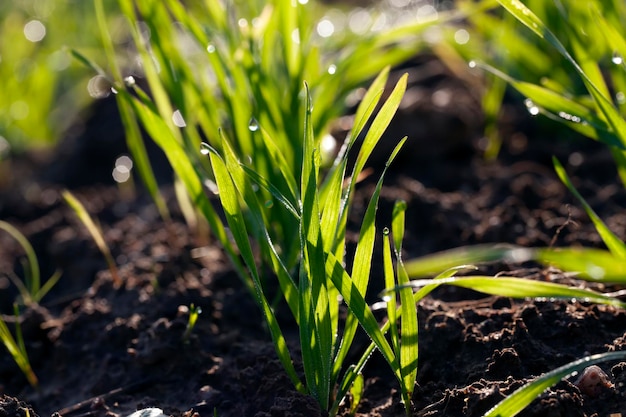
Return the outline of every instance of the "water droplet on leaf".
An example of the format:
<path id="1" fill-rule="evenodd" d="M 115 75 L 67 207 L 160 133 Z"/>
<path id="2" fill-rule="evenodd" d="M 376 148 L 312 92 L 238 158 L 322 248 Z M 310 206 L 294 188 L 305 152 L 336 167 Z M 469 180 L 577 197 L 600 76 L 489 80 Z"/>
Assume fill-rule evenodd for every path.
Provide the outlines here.
<path id="1" fill-rule="evenodd" d="M 204 155 L 208 155 L 210 153 L 211 147 L 208 143 L 204 142 L 202 142 L 200 146 L 200 153 Z"/>
<path id="2" fill-rule="evenodd" d="M 249 122 L 248 127 L 250 131 L 254 132 L 258 130 L 259 129 L 259 125 L 257 120 L 253 117 L 252 117 Z"/>

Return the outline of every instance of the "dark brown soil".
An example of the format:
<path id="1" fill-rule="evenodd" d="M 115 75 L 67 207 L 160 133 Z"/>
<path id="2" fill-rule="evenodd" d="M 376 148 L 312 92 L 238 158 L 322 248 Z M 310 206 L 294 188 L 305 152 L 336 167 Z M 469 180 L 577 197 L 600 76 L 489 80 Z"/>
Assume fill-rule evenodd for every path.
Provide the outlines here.
<path id="1" fill-rule="evenodd" d="M 30 416 L 125 416 L 143 407 L 161 407 L 169 415 L 237 417 L 325 416 L 311 397 L 296 392 L 280 365 L 256 304 L 231 269 L 221 249 L 204 233 L 188 228 L 164 179 L 163 189 L 173 213 L 173 220 L 165 224 L 141 189 L 131 198 L 109 180 L 113 161 L 125 148 L 112 101 L 99 102 L 85 127 L 60 145 L 52 161 L 32 155 L 1 162 L 0 219 L 11 222 L 26 234 L 38 253 L 45 278 L 61 268 L 64 277 L 38 307 L 26 310 L 20 318 L 30 359 L 41 384 L 33 390 L 5 350 L 0 356 L 0 398 L 0 416 L 26 416 L 24 400 L 31 406 Z M 529 246 L 603 246 L 590 221 L 554 174 L 550 159 L 554 154 L 566 165 L 581 193 L 621 238 L 626 237 L 626 192 L 618 180 L 608 149 L 527 115 L 514 95 L 504 110 L 502 120 L 503 150 L 497 162 L 486 162 L 481 155 L 481 117 L 477 98 L 468 86 L 452 76 L 434 59 L 421 59 L 409 67 L 412 80 L 406 103 L 387 137 L 390 142 L 408 134 L 412 141 L 394 166 L 383 192 L 378 222 L 387 226 L 395 199 L 408 201 L 405 259 L 469 244 L 503 242 Z M 626 348 L 626 313 L 615 308 L 575 302 L 553 302 L 492 297 L 443 287 L 419 304 L 419 374 L 414 396 L 414 416 L 479 416 L 515 389 L 536 376 L 585 355 Z M 562 381 L 519 415 L 524 416 L 607 416 L 626 412 L 626 363 L 601 364 L 614 386 L 591 396 L 581 392 L 572 380 Z M 365 370 L 366 388 L 357 416 L 403 416 L 398 387 L 382 358 L 374 355 Z M 101 254 L 73 213 L 60 201 L 59 190 L 70 186 L 101 224 L 125 285 L 116 290 Z M 16 293 L 6 276 L 14 271 L 21 275 L 21 250 L 8 235 L 0 233 L 0 311 L 8 322 Z M 533 264 L 511 265 L 485 265 L 488 273 L 505 271 L 529 278 L 562 281 L 583 285 L 555 270 Z M 361 183 L 351 219 L 351 237 L 357 232 L 376 174 Z M 187 341 L 183 339 L 190 304 L 203 308 L 198 323 Z M 161 179 L 169 178 L 169 170 L 154 150 Z M 375 268 L 371 294 L 380 289 L 383 281 Z M 374 173 L 387 154 L 383 149 L 372 165 Z M 288 335 L 298 336 L 294 324 L 284 326 Z M 366 347 L 364 338 L 357 340 L 356 350 Z"/>

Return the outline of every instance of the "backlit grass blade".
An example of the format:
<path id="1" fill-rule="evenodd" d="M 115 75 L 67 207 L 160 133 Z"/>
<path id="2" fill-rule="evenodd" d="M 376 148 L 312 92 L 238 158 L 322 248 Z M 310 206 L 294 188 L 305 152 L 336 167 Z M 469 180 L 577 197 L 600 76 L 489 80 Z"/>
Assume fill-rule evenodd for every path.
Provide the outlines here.
<path id="1" fill-rule="evenodd" d="M 338 233 L 342 237 L 345 233 L 345 227 L 348 209 L 351 204 L 354 186 L 372 152 L 390 123 L 399 106 L 406 89 L 408 74 L 404 74 L 398 81 L 387 99 L 384 103 L 372 122 L 362 143 L 358 154 L 342 204 L 339 225 L 344 229 L 340 229 Z M 371 99 L 372 105 L 377 95 L 377 91 L 370 89 L 372 95 L 367 99 Z M 361 117 L 356 122 L 364 125 L 367 120 L 366 117 Z M 369 112 L 369 107 L 363 107 L 363 116 L 366 116 Z M 379 83 L 383 82 L 384 78 L 375 80 Z"/>
<path id="2" fill-rule="evenodd" d="M 173 135 L 168 127 L 159 116 L 155 107 L 148 102 L 139 100 L 125 90 L 121 90 L 117 93 L 130 105 L 152 138 L 164 151 L 177 176 L 183 183 L 194 205 L 198 208 L 209 224 L 212 232 L 220 242 L 228 254 L 233 266 L 242 277 L 247 275 L 229 239 L 221 219 L 215 211 L 204 190 L 203 185 L 186 151 Z"/>
<path id="3" fill-rule="evenodd" d="M 353 262 L 351 275 L 355 287 L 364 299 L 371 275 L 371 269 L 376 233 L 376 215 L 380 194 L 383 184 L 384 178 L 388 168 L 406 141 L 406 137 L 400 141 L 391 155 L 378 181 L 363 218 Z M 358 322 L 355 315 L 349 315 L 346 320 L 341 347 L 335 360 L 335 367 L 332 373 L 337 376 L 350 347 L 357 329 Z"/>
<path id="4" fill-rule="evenodd" d="M 122 284 L 122 281 L 119 275 L 117 267 L 100 229 L 93 220 L 83 205 L 72 193 L 65 189 L 62 194 L 63 197 L 66 202 L 75 213 L 91 235 L 100 251 L 105 258 L 115 287 L 120 288 Z"/>
<path id="5" fill-rule="evenodd" d="M 18 242 L 25 252 L 27 259 L 24 270 L 25 270 L 25 276 L 24 291 L 20 293 L 25 303 L 35 302 L 39 301 L 36 297 L 40 290 L 40 270 L 36 254 L 32 246 L 26 237 L 16 228 L 7 222 L 0 220 L 0 230 L 3 230 L 13 237 Z"/>
<path id="6" fill-rule="evenodd" d="M 622 258 L 608 251 L 594 248 L 536 248 L 534 258 L 543 263 L 553 265 L 563 270 L 575 272 L 579 273 L 581 278 L 608 283 L 626 283 L 626 261 Z"/>
<path id="7" fill-rule="evenodd" d="M 0 339 L 5 347 L 9 352 L 16 363 L 32 387 L 38 387 L 38 380 L 30 364 L 26 350 L 25 350 L 19 322 L 19 317 L 17 309 L 17 306 L 15 306 L 16 331 L 17 341 L 10 332 L 7 325 L 0 315 Z"/>
<path id="8" fill-rule="evenodd" d="M 254 256 L 248 237 L 247 229 L 238 198 L 239 193 L 235 187 L 224 162 L 219 155 L 211 151 L 209 154 L 211 163 L 218 187 L 220 191 L 219 197 L 225 213 L 226 219 L 242 257 L 251 275 L 254 286 L 254 292 L 258 304 L 262 309 L 272 337 L 278 356 L 288 375 L 298 390 L 303 392 L 304 388 L 294 368 L 288 348 L 280 327 L 263 291 Z"/>
<path id="9" fill-rule="evenodd" d="M 418 359 L 418 332 L 417 309 L 411 287 L 401 287 L 409 283 L 409 278 L 402 259 L 402 243 L 404 235 L 406 203 L 403 201 L 398 201 L 394 206 L 393 213 L 392 228 L 392 232 L 397 261 L 397 281 L 400 288 L 399 292 L 401 304 L 401 336 L 399 356 L 401 378 L 401 393 L 407 415 L 410 415 L 411 405 L 411 397 L 414 387 L 417 375 Z"/>
<path id="10" fill-rule="evenodd" d="M 626 151 L 626 144 L 616 136 L 604 119 L 600 118 L 594 111 L 561 93 L 539 85 L 517 80 L 491 66 L 484 63 L 475 64 L 506 81 L 522 94 L 530 99 L 533 105 L 544 111 L 548 112 L 548 116 L 591 138 Z"/>
<path id="11" fill-rule="evenodd" d="M 350 276 L 338 260 L 330 253 L 326 263 L 326 272 L 344 299 L 349 309 L 357 318 L 361 326 L 366 332 L 375 346 L 381 353 L 385 359 L 390 365 L 395 374 L 398 379 L 400 378 L 399 368 L 397 360 L 389 343 L 384 336 L 384 334 L 379 327 L 377 321 L 368 305 L 360 294 Z"/>
<path id="12" fill-rule="evenodd" d="M 485 417 L 514 417 L 538 397 L 546 390 L 560 381 L 594 364 L 607 361 L 623 361 L 626 357 L 626 351 L 620 351 L 591 355 L 572 362 L 546 373 L 518 389 L 482 416 Z"/>
<path id="13" fill-rule="evenodd" d="M 308 86 L 305 82 L 305 128 L 301 182 L 301 210 L 300 233 L 302 248 L 302 258 L 300 280 L 301 305 L 300 310 L 300 332 L 304 366 L 308 387 L 323 409 L 328 409 L 332 363 L 332 353 L 334 337 L 324 268 L 325 258 L 322 236 L 320 229 L 320 215 L 318 193 L 318 177 L 321 160 L 319 150 L 315 146 L 311 121 L 312 103 Z"/>
<path id="14" fill-rule="evenodd" d="M 146 188 L 156 205 L 162 218 L 167 221 L 170 217 L 165 201 L 159 191 L 158 186 L 143 141 L 139 127 L 130 107 L 122 98 L 116 96 L 116 100 L 123 126 L 124 126 L 127 145 L 133 157 L 135 165 Z M 105 54 L 115 80 L 122 81 L 122 74 L 116 60 L 113 44 L 107 25 L 103 2 L 103 0 L 96 0 L 95 5 L 96 17 Z"/>
<path id="15" fill-rule="evenodd" d="M 378 345 L 373 341 L 364 352 L 357 363 L 349 367 L 339 386 L 337 399 L 332 410 L 336 410 L 340 401 L 362 371 L 368 360 Z M 384 256 L 385 267 L 386 286 L 392 291 L 383 291 L 380 296 L 384 298 L 391 298 L 391 294 L 396 292 L 395 288 L 393 266 L 391 263 L 391 252 L 388 235 L 383 238 L 387 243 Z M 397 320 L 402 314 L 402 308 L 397 306 L 393 313 L 388 313 L 389 320 L 382 325 L 380 331 L 384 336 L 391 328 L 392 352 L 397 352 L 399 336 L 397 329 L 393 330 Z M 413 302 L 418 303 L 428 293 L 439 285 L 435 284 L 430 286 L 425 286 L 413 295 Z M 469 269 L 469 266 L 460 266 L 455 268 L 452 268 L 437 275 L 436 279 L 448 278 L 457 272 L 464 269 Z M 395 300 L 390 299 L 388 303 L 395 304 Z M 395 377 L 400 378 L 400 373 L 397 372 Z M 385 229 L 384 234 L 388 234 L 388 229 Z M 391 317 L 395 317 L 395 320 L 391 321 Z"/>
<path id="16" fill-rule="evenodd" d="M 546 282 L 514 277 L 503 277 L 471 276 L 469 277 L 453 277 L 435 280 L 431 279 L 415 280 L 404 286 L 399 286 L 400 288 L 408 286 L 415 288 L 420 288 L 427 285 L 440 285 L 445 284 L 458 286 L 487 294 L 505 297 L 522 298 L 559 299 L 571 300 L 576 299 L 582 302 L 590 302 L 615 306 L 626 309 L 626 302 L 588 289 L 577 288 L 552 282 Z M 397 290 L 388 288 L 387 292 Z"/>
<path id="17" fill-rule="evenodd" d="M 322 223 L 325 230 L 335 225 L 334 239 L 325 243 L 325 251 L 335 251 L 344 249 L 345 227 L 347 216 L 340 214 L 345 211 L 346 199 L 342 199 L 342 194 L 348 161 L 348 152 L 372 115 L 382 95 L 389 71 L 387 67 L 376 78 L 367 91 L 357 109 L 355 116 L 355 123 L 346 138 L 320 191 L 320 200 L 323 205 Z M 342 258 L 344 253 L 335 253 Z"/>
<path id="18" fill-rule="evenodd" d="M 220 131 L 220 134 L 226 167 L 236 188 L 242 196 L 250 212 L 251 220 L 255 222 L 253 228 L 257 231 L 256 235 L 264 253 L 268 256 L 278 280 L 284 298 L 287 302 L 294 317 L 298 320 L 298 292 L 297 287 L 292 279 L 286 266 L 281 258 L 278 254 L 267 229 L 267 219 L 264 218 L 264 212 L 258 200 L 256 193 L 247 179 L 244 167 L 237 159 L 233 149 L 222 131 Z M 296 213 L 296 219 L 299 219 L 299 213 Z"/>
<path id="19" fill-rule="evenodd" d="M 626 246 L 606 225 L 599 217 L 575 188 L 565 170 L 556 157 L 553 157 L 553 163 L 558 176 L 570 191 L 579 201 L 594 224 L 595 227 L 609 250 L 617 257 L 626 262 Z"/>
<path id="20" fill-rule="evenodd" d="M 558 50 L 560 54 L 570 62 L 585 84 L 597 107 L 606 118 L 614 133 L 619 138 L 623 145 L 626 145 L 626 122 L 619 112 L 613 105 L 604 95 L 599 87 L 593 82 L 576 61 L 565 48 L 555 35 L 550 31 L 538 17 L 519 0 L 499 0 L 497 1 L 512 14 L 522 23 L 530 29 L 541 38 L 546 40 L 554 47 Z"/>
<path id="21" fill-rule="evenodd" d="M 410 278 L 417 278 L 431 276 L 459 265 L 477 264 L 487 262 L 505 260 L 511 262 L 523 262 L 532 259 L 532 250 L 511 245 L 503 245 L 484 244 L 478 245 L 461 247 L 439 252 L 421 257 L 405 261 L 405 267 Z"/>

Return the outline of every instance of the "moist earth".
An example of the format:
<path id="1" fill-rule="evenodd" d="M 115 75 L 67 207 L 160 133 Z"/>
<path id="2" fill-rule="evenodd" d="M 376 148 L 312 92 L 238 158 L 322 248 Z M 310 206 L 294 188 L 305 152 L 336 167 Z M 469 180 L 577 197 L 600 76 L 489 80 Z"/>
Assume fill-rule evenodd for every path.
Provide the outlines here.
<path id="1" fill-rule="evenodd" d="M 136 188 L 116 185 L 109 179 L 115 158 L 126 151 L 114 101 L 107 99 L 95 103 L 86 123 L 75 127 L 50 155 L 30 153 L 0 163 L 0 218 L 19 228 L 35 247 L 44 278 L 61 269 L 62 278 L 40 304 L 23 311 L 20 321 L 31 364 L 39 379 L 39 389 L 33 389 L 5 350 L 0 356 L 0 416 L 125 416 L 141 408 L 158 407 L 173 416 L 267 417 L 326 416 L 312 397 L 297 392 L 280 365 L 258 307 L 229 264 L 225 255 L 203 226 L 189 227 L 178 207 L 169 179 L 171 171 L 156 147 L 149 149 L 173 218 L 165 223 L 136 179 Z M 380 169 L 393 145 L 406 134 L 411 138 L 386 179 L 377 219 L 380 228 L 389 225 L 394 202 L 400 198 L 408 203 L 404 258 L 408 259 L 464 245 L 501 242 L 528 246 L 603 246 L 588 217 L 552 171 L 552 155 L 562 161 L 582 195 L 620 238 L 626 238 L 625 194 L 607 149 L 591 140 L 580 138 L 551 123 L 529 117 L 515 94 L 509 92 L 498 123 L 503 141 L 500 155 L 494 162 L 484 159 L 480 102 L 471 85 L 453 76 L 438 60 L 425 56 L 407 64 L 411 84 L 403 105 L 370 166 L 371 175 L 360 183 L 350 219 L 348 237 L 354 241 Z M 578 302 L 509 299 L 443 286 L 419 303 L 419 371 L 413 399 L 413 416 L 479 416 L 532 378 L 585 355 L 626 348 L 626 313 L 618 308 Z M 520 416 L 609 417 L 626 413 L 626 362 L 600 364 L 609 381 L 596 391 L 581 390 L 573 378 L 562 381 L 533 402 Z M 355 415 L 388 417 L 405 415 L 397 385 L 383 358 L 374 353 L 365 370 L 365 390 Z M 69 187 L 100 223 L 124 284 L 116 289 L 103 257 L 73 212 L 61 201 L 60 191 Z M 22 275 L 22 249 L 5 233 L 0 233 L 0 312 L 13 329 L 12 304 L 17 296 L 10 274 Z M 502 273 L 581 286 L 592 286 L 553 268 L 539 265 L 498 263 L 481 266 L 481 273 Z M 292 350 L 297 358 L 297 326 L 277 309 Z M 184 337 L 191 304 L 203 310 L 190 336 Z M 380 262 L 375 262 L 370 293 L 376 295 L 383 285 Z M 369 342 L 361 334 L 349 359 L 354 361 Z M 350 121 L 346 115 L 333 130 L 339 138 Z M 595 290 L 615 291 L 620 289 L 594 283 Z M 342 407 L 340 415 L 349 416 L 349 401 Z"/>

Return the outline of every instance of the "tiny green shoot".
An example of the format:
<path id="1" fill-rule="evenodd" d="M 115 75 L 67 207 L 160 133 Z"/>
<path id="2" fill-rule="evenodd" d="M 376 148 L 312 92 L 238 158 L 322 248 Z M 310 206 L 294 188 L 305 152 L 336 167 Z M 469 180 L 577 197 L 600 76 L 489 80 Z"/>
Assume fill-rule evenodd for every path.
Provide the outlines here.
<path id="1" fill-rule="evenodd" d="M 189 308 L 189 315 L 188 320 L 185 331 L 182 338 L 184 343 L 188 343 L 189 338 L 196 324 L 198 317 L 202 312 L 202 307 L 196 306 L 192 303 Z"/>
<path id="2" fill-rule="evenodd" d="M 16 338 L 13 337 L 4 319 L 0 315 L 0 338 L 3 344 L 9 352 L 20 369 L 27 379 L 30 385 L 34 387 L 38 387 L 38 380 L 30 364 L 26 350 L 19 320 L 19 310 L 17 305 L 15 303 L 14 308 L 16 334 Z"/>
<path id="3" fill-rule="evenodd" d="M 86 228 L 94 240 L 96 244 L 106 261 L 113 280 L 114 287 L 119 289 L 122 285 L 122 281 L 119 275 L 117 267 L 109 248 L 104 239 L 102 232 L 91 217 L 82 203 L 69 191 L 65 190 L 62 194 L 63 198 Z"/>

